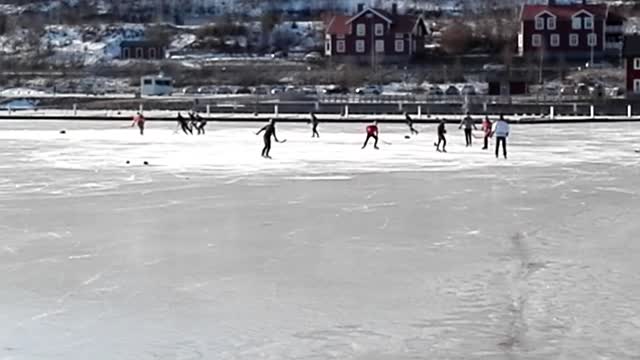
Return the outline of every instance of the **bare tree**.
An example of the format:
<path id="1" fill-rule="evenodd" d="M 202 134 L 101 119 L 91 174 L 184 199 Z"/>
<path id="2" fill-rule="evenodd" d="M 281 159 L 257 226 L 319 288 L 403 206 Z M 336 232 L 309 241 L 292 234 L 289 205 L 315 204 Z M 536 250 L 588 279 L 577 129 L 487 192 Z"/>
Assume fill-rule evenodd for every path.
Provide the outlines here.
<path id="1" fill-rule="evenodd" d="M 441 40 L 443 49 L 448 53 L 454 55 L 458 55 L 467 50 L 473 39 L 473 33 L 470 27 L 462 23 L 457 22 L 445 28 L 442 33 Z"/>

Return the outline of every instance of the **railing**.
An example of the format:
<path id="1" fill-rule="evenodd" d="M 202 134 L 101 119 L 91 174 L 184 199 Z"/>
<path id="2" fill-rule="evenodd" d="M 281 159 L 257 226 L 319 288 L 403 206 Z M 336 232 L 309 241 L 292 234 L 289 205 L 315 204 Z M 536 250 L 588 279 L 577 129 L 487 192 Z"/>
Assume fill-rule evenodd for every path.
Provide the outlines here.
<path id="1" fill-rule="evenodd" d="M 605 31 L 607 33 L 623 33 L 623 26 L 617 25 L 613 25 L 615 26 L 606 26 Z"/>
<path id="2" fill-rule="evenodd" d="M 605 45 L 605 49 L 615 49 L 619 50 L 622 49 L 623 45 L 623 43 L 621 42 L 606 42 Z"/>

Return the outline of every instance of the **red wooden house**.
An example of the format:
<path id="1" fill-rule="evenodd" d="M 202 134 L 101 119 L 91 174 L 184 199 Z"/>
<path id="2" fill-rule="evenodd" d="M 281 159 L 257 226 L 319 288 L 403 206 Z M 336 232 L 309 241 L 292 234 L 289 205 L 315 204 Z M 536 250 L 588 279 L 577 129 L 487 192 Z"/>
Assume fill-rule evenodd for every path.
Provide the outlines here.
<path id="1" fill-rule="evenodd" d="M 625 19 L 610 12 L 607 4 L 586 4 L 584 0 L 580 3 L 574 4 L 557 4 L 552 0 L 546 5 L 535 5 L 527 4 L 523 5 L 520 18 L 521 26 L 518 38 L 518 46 L 521 55 L 528 56 L 543 57 L 547 59 L 583 60 L 588 61 L 601 59 L 608 55 L 619 57 L 622 46 L 623 27 Z"/>
<path id="2" fill-rule="evenodd" d="M 634 97 L 640 96 L 640 34 L 632 34 L 624 37 L 623 55 L 625 67 L 625 87 L 627 96 Z"/>
<path id="3" fill-rule="evenodd" d="M 373 63 L 394 62 L 406 62 L 424 53 L 424 43 L 428 30 L 424 18 L 410 15 L 398 14 L 397 6 L 393 3 L 391 11 L 368 7 L 360 3 L 356 15 L 336 15 L 331 17 L 326 26 L 325 43 L 325 55 L 337 58 L 349 58 L 361 62 Z"/>

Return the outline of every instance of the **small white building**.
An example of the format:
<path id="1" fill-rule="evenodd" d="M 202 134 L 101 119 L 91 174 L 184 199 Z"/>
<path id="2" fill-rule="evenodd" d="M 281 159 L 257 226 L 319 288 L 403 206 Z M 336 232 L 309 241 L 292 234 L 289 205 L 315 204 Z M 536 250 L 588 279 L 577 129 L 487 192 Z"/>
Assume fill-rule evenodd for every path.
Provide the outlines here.
<path id="1" fill-rule="evenodd" d="M 140 90 L 140 94 L 143 96 L 163 96 L 170 95 L 174 92 L 173 83 L 173 78 L 161 74 L 160 75 L 146 76 L 141 77 Z"/>

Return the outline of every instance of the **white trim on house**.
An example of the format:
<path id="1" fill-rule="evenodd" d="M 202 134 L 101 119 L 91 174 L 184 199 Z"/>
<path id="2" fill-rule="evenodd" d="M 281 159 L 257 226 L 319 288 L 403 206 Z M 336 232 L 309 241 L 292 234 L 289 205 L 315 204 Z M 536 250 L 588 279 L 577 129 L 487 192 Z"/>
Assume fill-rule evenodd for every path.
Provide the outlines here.
<path id="1" fill-rule="evenodd" d="M 394 43 L 394 49 L 396 53 L 403 53 L 404 51 L 404 49 L 405 41 L 400 39 L 396 39 Z"/>
<path id="2" fill-rule="evenodd" d="M 375 23 L 374 26 L 374 35 L 377 36 L 384 36 L 384 24 L 380 23 Z"/>
<path id="3" fill-rule="evenodd" d="M 545 28 L 545 19 L 541 17 L 535 17 L 534 22 L 534 26 L 535 30 L 544 30 Z"/>
<path id="4" fill-rule="evenodd" d="M 540 34 L 533 34 L 531 39 L 531 43 L 532 47 L 541 47 L 542 45 L 542 38 Z"/>
<path id="5" fill-rule="evenodd" d="M 575 47 L 579 46 L 579 34 L 572 33 L 570 34 L 569 35 L 569 46 L 571 47 Z"/>
<path id="6" fill-rule="evenodd" d="M 393 23 L 393 21 L 380 13 L 374 9 L 369 7 L 365 7 L 365 8 L 355 15 L 349 19 L 345 24 L 349 24 L 369 11 L 370 11 L 387 22 L 389 23 Z"/>
<path id="7" fill-rule="evenodd" d="M 572 18 L 577 16 L 581 14 L 586 14 L 591 17 L 593 18 L 595 16 L 592 13 L 584 9 L 582 9 L 572 15 Z"/>
<path id="8" fill-rule="evenodd" d="M 587 37 L 587 43 L 589 47 L 597 47 L 597 43 L 598 43 L 596 34 L 594 33 L 589 33 Z"/>
<path id="9" fill-rule="evenodd" d="M 582 28 L 582 18 L 574 17 L 572 17 L 571 20 L 571 26 L 572 30 L 581 30 Z"/>
<path id="10" fill-rule="evenodd" d="M 356 36 L 366 36 L 366 24 L 356 24 Z"/>
<path id="11" fill-rule="evenodd" d="M 555 34 L 555 33 L 550 35 L 550 46 L 553 47 L 559 47 L 560 45 L 560 38 L 559 34 Z"/>
<path id="12" fill-rule="evenodd" d="M 377 53 L 384 53 L 385 51 L 385 40 L 375 40 L 375 46 L 374 46 L 376 54 Z"/>
<path id="13" fill-rule="evenodd" d="M 554 17 L 548 17 L 546 23 L 547 29 L 550 30 L 556 30 L 557 25 L 556 18 Z M 553 22 L 550 21 L 553 20 Z M 552 25 L 553 23 L 553 27 Z"/>
<path id="14" fill-rule="evenodd" d="M 634 58 L 633 59 L 633 70 L 640 70 L 640 57 L 636 57 Z"/>
<path id="15" fill-rule="evenodd" d="M 640 93 L 640 79 L 634 79 L 633 82 L 633 92 L 636 93 Z"/>
<path id="16" fill-rule="evenodd" d="M 363 40 L 356 40 L 355 43 L 355 49 L 356 53 L 365 53 L 365 41 Z"/>
<path id="17" fill-rule="evenodd" d="M 336 43 L 336 52 L 339 53 L 345 53 L 346 51 L 346 41 L 344 40 L 337 40 Z"/>

